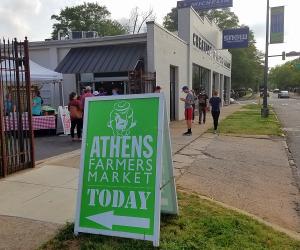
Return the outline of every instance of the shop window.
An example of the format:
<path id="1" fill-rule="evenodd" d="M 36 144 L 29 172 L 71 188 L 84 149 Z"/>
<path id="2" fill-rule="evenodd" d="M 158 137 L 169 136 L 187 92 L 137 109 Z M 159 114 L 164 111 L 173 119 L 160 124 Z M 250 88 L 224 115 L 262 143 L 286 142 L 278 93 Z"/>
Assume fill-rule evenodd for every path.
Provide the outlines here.
<path id="1" fill-rule="evenodd" d="M 210 77 L 210 70 L 207 69 L 200 66 L 196 64 L 193 64 L 193 90 L 197 93 L 199 93 L 202 88 L 204 88 L 208 94 L 209 89 Z"/>

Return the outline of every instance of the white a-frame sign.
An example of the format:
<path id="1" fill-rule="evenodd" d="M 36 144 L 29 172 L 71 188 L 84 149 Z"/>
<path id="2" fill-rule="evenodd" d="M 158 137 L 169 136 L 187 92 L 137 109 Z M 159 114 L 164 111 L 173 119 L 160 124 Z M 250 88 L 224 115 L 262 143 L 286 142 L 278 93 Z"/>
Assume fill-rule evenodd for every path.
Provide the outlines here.
<path id="1" fill-rule="evenodd" d="M 130 238 L 153 241 L 154 246 L 159 246 L 160 226 L 160 213 L 178 214 L 178 208 L 176 190 L 173 171 L 172 154 L 168 121 L 165 100 L 163 94 L 147 94 L 139 95 L 104 97 L 94 97 L 86 99 L 83 140 L 75 226 L 75 234 L 80 232 Z"/>

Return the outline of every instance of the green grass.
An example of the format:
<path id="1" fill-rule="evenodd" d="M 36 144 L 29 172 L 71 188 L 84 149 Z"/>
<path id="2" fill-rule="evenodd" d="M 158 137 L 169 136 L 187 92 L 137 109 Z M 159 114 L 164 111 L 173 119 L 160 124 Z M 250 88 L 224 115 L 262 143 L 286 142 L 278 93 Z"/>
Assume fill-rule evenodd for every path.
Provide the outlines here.
<path id="1" fill-rule="evenodd" d="M 262 135 L 277 136 L 281 136 L 283 132 L 282 131 L 281 126 L 272 108 L 270 108 L 270 114 L 268 118 L 261 118 L 261 106 L 255 104 L 251 104 L 245 106 L 240 110 L 236 112 L 229 116 L 220 123 L 219 128 L 219 132 L 225 134 L 232 134 L 255 135 Z"/>
<path id="2" fill-rule="evenodd" d="M 254 92 L 250 91 L 246 91 L 246 95 L 238 99 L 241 100 L 248 100 L 256 98 L 255 97 L 255 96 Z"/>
<path id="3" fill-rule="evenodd" d="M 257 250 L 262 249 L 286 250 L 293 249 L 300 249 L 300 242 L 292 239 L 285 235 L 277 232 L 266 226 L 246 216 L 224 208 L 209 201 L 203 200 L 194 195 L 185 194 L 179 193 L 180 216 L 162 216 L 161 230 L 160 249 L 168 250 L 219 249 L 253 249 Z M 80 249 L 85 250 L 89 249 L 110 250 L 141 250 L 154 249 L 151 242 L 138 241 L 134 240 L 108 237 L 96 235 L 85 235 L 81 234 L 78 238 L 73 236 L 73 224 L 68 224 L 58 234 L 55 238 L 44 245 L 39 249 Z"/>

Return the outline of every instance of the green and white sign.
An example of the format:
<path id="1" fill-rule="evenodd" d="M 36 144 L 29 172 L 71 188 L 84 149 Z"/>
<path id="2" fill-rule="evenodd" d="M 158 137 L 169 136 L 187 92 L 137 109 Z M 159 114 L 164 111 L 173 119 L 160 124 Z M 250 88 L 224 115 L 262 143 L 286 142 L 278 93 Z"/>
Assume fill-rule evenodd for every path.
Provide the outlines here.
<path id="1" fill-rule="evenodd" d="M 75 226 L 75 234 L 82 232 L 139 239 L 153 241 L 154 246 L 159 246 L 160 222 L 160 215 L 161 211 L 174 214 L 178 214 L 177 199 L 173 171 L 171 148 L 169 130 L 167 119 L 165 102 L 162 94 L 150 94 L 148 95 L 140 95 L 105 97 L 94 97 L 86 100 L 83 141 Z"/>

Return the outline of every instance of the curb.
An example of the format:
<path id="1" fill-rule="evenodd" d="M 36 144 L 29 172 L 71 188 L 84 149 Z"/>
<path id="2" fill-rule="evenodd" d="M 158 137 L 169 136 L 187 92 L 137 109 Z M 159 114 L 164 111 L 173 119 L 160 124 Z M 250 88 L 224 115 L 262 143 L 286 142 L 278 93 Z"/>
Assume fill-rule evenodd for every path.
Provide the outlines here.
<path id="1" fill-rule="evenodd" d="M 283 141 L 283 145 L 285 149 L 288 160 L 289 165 L 291 169 L 293 177 L 295 178 L 295 185 L 298 189 L 300 192 L 300 174 L 299 169 L 294 159 L 290 149 L 287 142 L 287 138 L 285 136 L 285 140 Z"/>
<path id="2" fill-rule="evenodd" d="M 277 114 L 274 109 L 273 107 L 273 112 L 276 119 L 280 125 L 280 128 L 282 133 L 282 137 L 285 138 L 286 138 L 286 134 L 284 130 L 283 129 L 282 123 L 281 122 L 277 115 Z"/>
<path id="3" fill-rule="evenodd" d="M 224 203 L 205 196 L 199 194 L 195 192 L 181 187 L 177 187 L 177 190 L 184 193 L 189 194 L 193 194 L 203 200 L 209 201 L 224 208 L 234 211 L 241 214 L 249 217 L 273 229 L 278 232 L 283 233 L 292 238 L 296 240 L 300 241 L 300 234 L 296 232 L 286 229 L 280 226 L 267 221 L 255 215 L 238 208 L 228 205 Z"/>
<path id="4" fill-rule="evenodd" d="M 79 149 L 66 153 L 58 155 L 52 157 L 37 161 L 36 162 L 35 166 L 38 167 L 43 167 L 41 166 L 46 165 L 54 161 L 62 160 L 74 157 L 80 155 L 81 151 L 82 150 Z"/>

